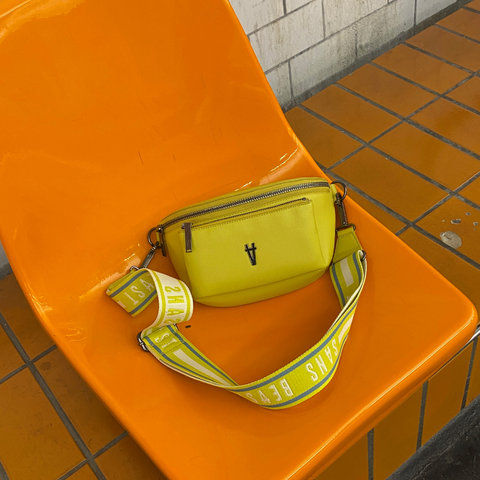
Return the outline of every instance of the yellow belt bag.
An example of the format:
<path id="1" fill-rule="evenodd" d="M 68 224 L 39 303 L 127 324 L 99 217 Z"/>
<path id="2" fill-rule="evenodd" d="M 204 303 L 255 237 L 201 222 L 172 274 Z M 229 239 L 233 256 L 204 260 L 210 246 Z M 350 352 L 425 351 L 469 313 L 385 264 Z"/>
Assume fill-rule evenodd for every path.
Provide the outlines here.
<path id="1" fill-rule="evenodd" d="M 366 258 L 354 231 L 356 226 L 348 224 L 343 204 L 346 193 L 340 195 L 333 184 L 322 178 L 310 177 L 278 182 L 235 192 L 184 208 L 163 219 L 159 226 L 151 229 L 148 235 L 152 248 L 140 268 L 136 268 L 109 287 L 106 293 L 131 315 L 138 315 L 158 296 L 159 308 L 155 321 L 138 335 L 139 344 L 167 366 L 185 375 L 230 391 L 267 408 L 286 408 L 302 402 L 324 388 L 334 374 L 351 325 L 356 306 L 366 278 Z M 239 385 L 186 339 L 176 328 L 176 324 L 191 319 L 194 301 L 217 307 L 235 306 L 259 301 L 294 291 L 308 285 L 323 275 L 328 268 L 342 310 L 323 338 L 295 361 L 264 378 L 246 385 Z M 180 280 L 146 268 L 157 249 L 171 259 Z M 336 229 L 335 204 L 339 210 L 340 226 Z M 155 241 L 150 238 L 156 233 Z"/>
<path id="2" fill-rule="evenodd" d="M 226 195 L 182 209 L 167 217 L 160 223 L 158 241 L 163 245 L 179 276 L 191 290 L 194 299 L 203 304 L 222 307 L 246 304 L 288 293 L 308 285 L 320 277 L 331 263 L 335 239 L 335 226 L 334 193 L 327 181 L 319 178 L 300 178 L 257 187 Z"/>

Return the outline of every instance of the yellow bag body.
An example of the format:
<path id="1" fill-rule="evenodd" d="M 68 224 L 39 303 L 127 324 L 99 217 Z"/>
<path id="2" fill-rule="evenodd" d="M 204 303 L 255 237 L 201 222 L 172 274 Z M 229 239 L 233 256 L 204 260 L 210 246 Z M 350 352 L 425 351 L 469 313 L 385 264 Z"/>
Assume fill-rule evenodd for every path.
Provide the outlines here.
<path id="1" fill-rule="evenodd" d="M 306 177 L 255 187 L 225 195 L 184 208 L 166 217 L 159 226 L 159 240 L 172 262 L 180 279 L 191 289 L 194 300 L 207 305 L 222 307 L 241 305 L 267 299 L 303 288 L 319 278 L 328 268 L 332 260 L 335 242 L 335 212 L 334 203 L 335 187 L 322 178 Z"/>

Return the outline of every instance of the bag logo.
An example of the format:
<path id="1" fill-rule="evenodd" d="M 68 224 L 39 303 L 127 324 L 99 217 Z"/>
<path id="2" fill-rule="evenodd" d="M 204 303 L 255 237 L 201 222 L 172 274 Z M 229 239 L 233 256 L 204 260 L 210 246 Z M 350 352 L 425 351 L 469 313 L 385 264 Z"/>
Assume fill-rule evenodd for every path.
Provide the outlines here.
<path id="1" fill-rule="evenodd" d="M 252 243 L 250 248 L 247 243 L 246 245 L 245 243 L 245 252 L 247 252 L 252 266 L 255 266 L 256 264 L 256 255 L 255 251 L 256 251 L 255 243 Z"/>

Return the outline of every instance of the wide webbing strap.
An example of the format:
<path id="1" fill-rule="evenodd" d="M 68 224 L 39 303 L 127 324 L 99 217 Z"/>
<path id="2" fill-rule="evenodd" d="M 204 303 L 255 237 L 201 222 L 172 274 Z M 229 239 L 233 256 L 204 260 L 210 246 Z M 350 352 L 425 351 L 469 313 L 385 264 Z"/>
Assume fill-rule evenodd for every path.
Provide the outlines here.
<path id="1" fill-rule="evenodd" d="M 266 408 L 279 409 L 290 407 L 303 402 L 326 387 L 334 375 L 353 320 L 358 301 L 366 279 L 367 267 L 365 256 L 352 227 L 339 230 L 334 261 L 330 268 L 330 275 L 341 306 L 341 312 L 322 339 L 306 352 L 287 365 L 264 378 L 244 385 L 239 385 L 225 372 L 211 361 L 179 332 L 175 324 L 189 320 L 192 314 L 193 304 L 191 295 L 185 284 L 181 281 L 148 269 L 142 269 L 132 272 L 110 286 L 107 294 L 132 315 L 140 314 L 158 293 L 159 303 L 159 311 L 154 323 L 144 330 L 140 336 L 145 346 L 160 362 L 178 372 L 195 379 L 233 392 L 248 400 Z"/>
<path id="2" fill-rule="evenodd" d="M 138 315 L 159 295 L 159 306 L 157 316 L 152 324 L 142 332 L 142 338 L 157 329 L 167 325 L 171 325 L 190 320 L 193 313 L 193 300 L 190 290 L 181 280 L 145 268 L 132 271 L 109 286 L 106 293 L 132 316 Z"/>

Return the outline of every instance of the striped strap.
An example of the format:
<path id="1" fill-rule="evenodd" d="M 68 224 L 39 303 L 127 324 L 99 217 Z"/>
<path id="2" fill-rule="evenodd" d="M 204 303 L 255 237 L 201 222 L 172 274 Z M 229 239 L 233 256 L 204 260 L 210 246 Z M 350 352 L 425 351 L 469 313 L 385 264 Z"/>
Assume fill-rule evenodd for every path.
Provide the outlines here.
<path id="1" fill-rule="evenodd" d="M 341 306 L 341 312 L 323 338 L 306 352 L 287 365 L 264 378 L 244 385 L 239 385 L 219 367 L 212 362 L 180 333 L 175 324 L 191 319 L 193 304 L 191 294 L 185 284 L 181 281 L 148 269 L 141 269 L 127 275 L 109 287 L 107 294 L 132 315 L 140 313 L 159 294 L 159 312 L 153 324 L 141 332 L 140 336 L 146 348 L 163 364 L 178 372 L 195 379 L 230 391 L 250 401 L 266 408 L 281 409 L 297 405 L 319 392 L 326 387 L 334 375 L 353 320 L 358 301 L 366 279 L 367 265 L 364 253 L 351 226 L 339 231 L 334 262 L 330 268 L 330 275 Z"/>

